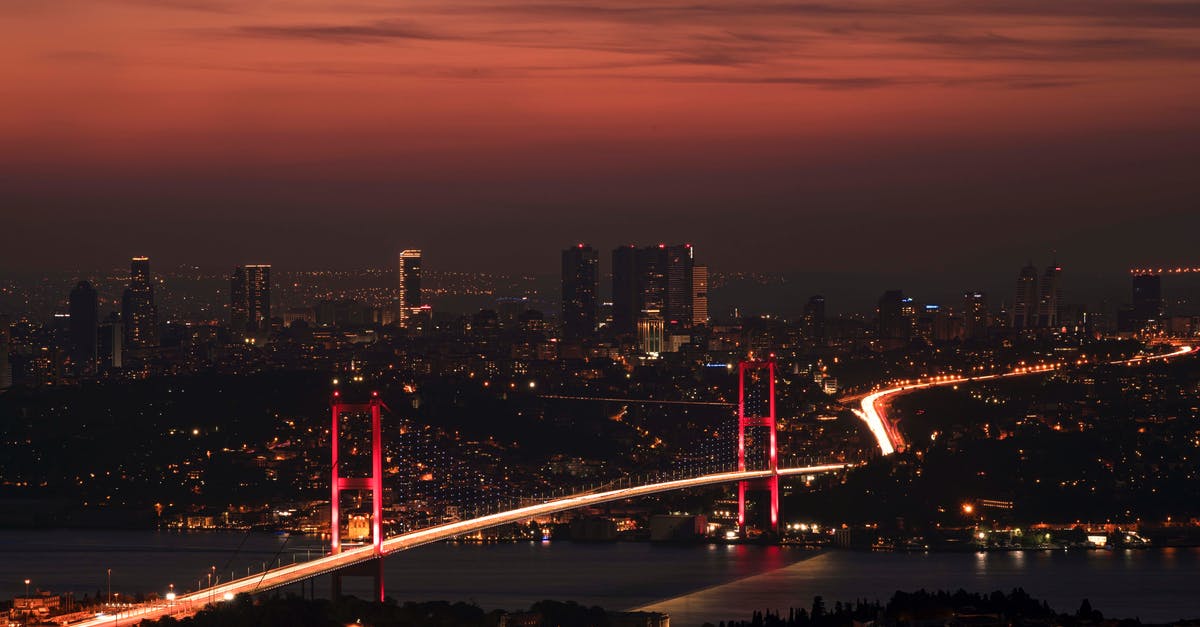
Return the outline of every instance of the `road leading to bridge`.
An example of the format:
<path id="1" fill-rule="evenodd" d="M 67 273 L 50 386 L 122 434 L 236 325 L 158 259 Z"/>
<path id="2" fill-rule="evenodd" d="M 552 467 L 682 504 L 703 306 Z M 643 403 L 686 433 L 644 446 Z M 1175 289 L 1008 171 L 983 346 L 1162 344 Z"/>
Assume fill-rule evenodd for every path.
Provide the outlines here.
<path id="1" fill-rule="evenodd" d="M 455 522 L 397 535 L 382 542 L 384 556 L 397 552 L 506 524 L 519 522 L 568 510 L 676 490 L 771 477 L 771 470 L 720 473 L 566 497 L 464 521 Z M 133 625 L 143 620 L 190 614 L 208 604 L 231 600 L 238 594 L 261 592 L 292 584 L 377 558 L 370 545 L 346 550 L 313 560 L 274 569 L 195 592 L 178 596 L 172 603 L 163 602 L 130 608 L 118 614 L 107 614 L 71 624 L 75 627 L 124 626 Z M 779 476 L 801 476 L 843 471 L 847 464 L 827 464 L 813 466 L 778 469 Z"/>
<path id="2" fill-rule="evenodd" d="M 885 409 L 890 397 L 926 388 L 975 382 L 1001 378 L 1020 377 L 1050 372 L 1061 368 L 1064 364 L 1048 364 L 1019 368 L 1010 372 L 976 376 L 943 375 L 920 382 L 878 391 L 864 396 L 861 400 L 861 408 L 854 411 L 866 424 L 876 440 L 882 454 L 889 455 L 904 446 L 903 438 L 895 428 L 895 423 L 887 418 Z M 1113 365 L 1137 365 L 1156 360 L 1164 360 L 1189 354 L 1195 351 L 1193 346 L 1179 346 L 1173 351 L 1157 355 L 1140 356 L 1129 359 L 1108 362 Z"/>

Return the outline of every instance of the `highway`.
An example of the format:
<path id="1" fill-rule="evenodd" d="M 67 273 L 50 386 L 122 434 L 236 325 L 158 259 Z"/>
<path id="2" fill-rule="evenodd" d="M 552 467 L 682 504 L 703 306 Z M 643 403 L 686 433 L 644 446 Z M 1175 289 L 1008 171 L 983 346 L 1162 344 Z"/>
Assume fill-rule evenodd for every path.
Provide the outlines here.
<path id="1" fill-rule="evenodd" d="M 676 490 L 769 477 L 773 473 L 768 470 L 718 473 L 696 477 L 571 496 L 472 519 L 437 526 L 397 535 L 382 542 L 384 555 L 472 533 L 500 525 L 523 521 L 568 510 Z M 309 561 L 281 567 L 207 588 L 197 592 L 179 595 L 171 602 L 162 601 L 131 608 L 117 614 L 105 614 L 74 623 L 71 627 L 92 627 L 133 625 L 143 620 L 160 618 L 164 616 L 189 614 L 210 603 L 227 601 L 242 593 L 262 592 L 312 578 L 375 558 L 372 545 L 350 549 Z M 811 475 L 846 470 L 847 464 L 828 464 L 824 465 L 778 469 L 779 476 Z"/>
<path id="2" fill-rule="evenodd" d="M 945 375 L 902 386 L 881 390 L 864 396 L 860 401 L 861 407 L 853 411 L 866 423 L 876 440 L 882 454 L 888 456 L 904 444 L 902 437 L 896 430 L 893 422 L 888 419 L 881 408 L 881 402 L 891 396 L 931 387 L 982 381 L 992 379 L 1027 376 L 1048 372 L 1061 368 L 1064 364 L 1057 363 L 1018 368 L 1010 372 L 977 376 Z M 1191 346 L 1179 346 L 1173 351 L 1157 355 L 1143 356 L 1109 362 L 1113 365 L 1126 365 L 1133 366 L 1156 360 L 1164 360 L 1192 353 L 1195 349 Z"/>

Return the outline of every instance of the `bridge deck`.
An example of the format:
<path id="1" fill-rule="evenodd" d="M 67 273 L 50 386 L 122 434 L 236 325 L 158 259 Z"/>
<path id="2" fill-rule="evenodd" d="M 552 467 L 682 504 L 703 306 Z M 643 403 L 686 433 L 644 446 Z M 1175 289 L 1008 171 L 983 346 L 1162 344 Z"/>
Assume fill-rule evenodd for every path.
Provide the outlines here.
<path id="1" fill-rule="evenodd" d="M 383 541 L 383 556 L 397 552 L 506 524 L 523 521 L 568 510 L 664 492 L 768 477 L 772 474 L 770 470 L 728 472 L 592 493 L 575 495 L 468 520 L 450 523 L 397 535 Z M 162 602 L 129 609 L 119 614 L 99 616 L 72 624 L 79 627 L 132 625 L 143 620 L 193 613 L 204 606 L 238 594 L 262 592 L 296 583 L 377 558 L 373 546 L 363 546 L 301 563 L 281 567 L 180 596 L 173 603 Z M 840 471 L 848 468 L 848 464 L 828 464 L 824 465 L 778 469 L 780 476 L 809 475 Z"/>

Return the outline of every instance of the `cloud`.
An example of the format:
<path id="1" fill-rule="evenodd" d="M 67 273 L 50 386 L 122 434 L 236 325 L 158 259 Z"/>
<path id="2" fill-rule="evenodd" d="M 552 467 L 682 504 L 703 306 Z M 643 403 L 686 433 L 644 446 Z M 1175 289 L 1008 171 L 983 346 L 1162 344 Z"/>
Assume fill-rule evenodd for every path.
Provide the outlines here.
<path id="1" fill-rule="evenodd" d="M 382 20 L 369 23 L 349 24 L 252 25 L 240 26 L 230 31 L 231 35 L 255 38 L 309 40 L 343 44 L 361 44 L 403 40 L 442 40 L 450 37 L 432 32 L 411 22 Z"/>

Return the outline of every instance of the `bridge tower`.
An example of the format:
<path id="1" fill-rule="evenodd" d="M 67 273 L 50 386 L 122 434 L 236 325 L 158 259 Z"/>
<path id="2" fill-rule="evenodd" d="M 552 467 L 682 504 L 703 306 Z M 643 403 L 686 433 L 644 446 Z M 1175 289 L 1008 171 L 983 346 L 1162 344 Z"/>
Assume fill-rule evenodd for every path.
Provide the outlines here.
<path id="1" fill-rule="evenodd" d="M 346 574 L 365 574 L 374 578 L 374 590 L 379 601 L 384 601 L 382 512 L 383 488 L 381 425 L 381 413 L 383 404 L 376 391 L 372 391 L 366 401 L 351 402 L 344 398 L 340 389 L 332 392 L 331 465 L 331 552 L 335 554 L 342 551 L 340 511 L 340 498 L 342 490 L 365 490 L 371 492 L 371 517 L 370 526 L 372 547 L 377 558 L 363 565 L 367 567 L 361 570 L 347 569 Z M 343 416 L 370 416 L 371 440 L 371 475 L 364 477 L 341 477 L 339 471 L 339 433 Z M 332 576 L 333 598 L 338 598 L 341 593 L 341 572 L 334 572 Z"/>
<path id="2" fill-rule="evenodd" d="M 753 490 L 763 490 L 769 493 L 770 527 L 772 532 L 779 532 L 779 486 L 776 431 L 775 378 L 775 359 L 773 354 L 765 360 L 752 358 L 739 362 L 738 439 L 738 471 L 747 471 L 746 448 L 746 428 L 751 427 L 766 427 L 769 434 L 767 468 L 772 474 L 767 478 L 738 482 L 738 518 L 739 530 L 744 536 L 746 529 L 746 502 L 747 492 Z M 765 404 L 760 402 L 747 405 L 747 377 L 752 378 L 766 370 L 768 397 Z"/>

